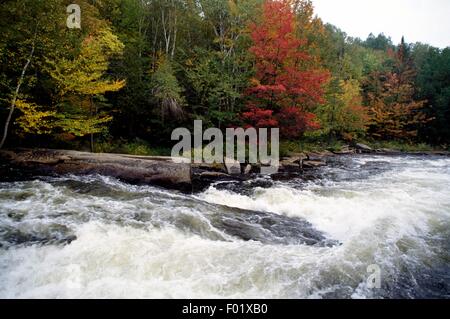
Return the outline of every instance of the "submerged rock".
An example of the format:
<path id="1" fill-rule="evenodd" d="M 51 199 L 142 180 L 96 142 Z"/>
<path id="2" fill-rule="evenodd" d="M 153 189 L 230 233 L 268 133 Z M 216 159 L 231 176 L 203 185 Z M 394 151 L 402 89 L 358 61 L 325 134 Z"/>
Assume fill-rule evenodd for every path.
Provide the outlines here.
<path id="1" fill-rule="evenodd" d="M 228 207 L 224 207 L 219 215 L 215 216 L 211 221 L 212 225 L 230 235 L 246 241 L 258 241 L 265 244 L 298 245 L 305 245 L 327 247 L 331 247 L 339 244 L 338 241 L 329 239 L 321 232 L 317 230 L 307 221 L 301 218 L 291 217 L 265 212 L 259 212 Z"/>
<path id="2" fill-rule="evenodd" d="M 218 190 L 226 190 L 238 194 L 251 196 L 256 188 L 261 188 L 266 189 L 272 187 L 274 183 L 273 179 L 253 179 L 255 180 L 238 181 L 240 180 L 226 181 L 214 184 L 214 188 Z"/>
<path id="3" fill-rule="evenodd" d="M 399 150 L 384 148 L 380 148 L 382 149 L 378 149 L 377 148 L 376 153 L 390 155 L 395 154 L 399 154 L 403 153 Z"/>
<path id="4" fill-rule="evenodd" d="M 0 247 L 26 246 L 37 245 L 66 245 L 77 239 L 74 233 L 66 225 L 53 224 L 45 226 L 37 226 L 33 228 L 25 229 L 3 225 L 5 226 L 0 227 Z"/>
<path id="5" fill-rule="evenodd" d="M 232 175 L 222 172 L 214 171 L 210 171 L 202 169 L 194 168 L 192 172 L 192 192 L 196 193 L 204 191 L 208 188 L 213 184 L 219 182 L 231 182 L 229 183 L 237 182 L 245 180 L 245 175 Z"/>

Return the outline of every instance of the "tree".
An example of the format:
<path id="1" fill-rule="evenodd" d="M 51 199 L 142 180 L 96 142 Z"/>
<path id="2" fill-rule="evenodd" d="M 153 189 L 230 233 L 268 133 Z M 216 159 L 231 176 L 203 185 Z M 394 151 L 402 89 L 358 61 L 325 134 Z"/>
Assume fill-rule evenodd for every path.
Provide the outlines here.
<path id="1" fill-rule="evenodd" d="M 5 123 L 3 136 L 0 142 L 0 149 L 2 149 L 6 140 L 11 119 L 15 109 L 17 100 L 28 68 L 34 56 L 36 41 L 37 33 L 36 29 L 34 36 L 33 42 L 32 42 L 29 56 L 23 68 L 12 97 L 10 108 L 7 118 Z"/>
<path id="2" fill-rule="evenodd" d="M 234 124 L 242 109 L 242 92 L 247 88 L 252 66 L 250 60 L 248 51 L 249 45 L 248 30 L 247 25 L 258 13 L 257 7 L 263 1 L 259 0 L 238 1 L 234 0 L 200 0 L 201 12 L 205 19 L 205 23 L 212 32 L 212 48 L 196 48 L 193 52 L 193 56 L 186 61 L 186 73 L 188 82 L 191 86 L 188 91 L 193 90 L 196 95 L 190 97 L 194 114 L 200 117 L 209 124 L 217 126 L 221 128 L 225 125 Z"/>
<path id="3" fill-rule="evenodd" d="M 2 90 L 0 98 L 9 105 L 9 109 L 6 118 L 0 143 L 0 150 L 4 146 L 18 101 L 23 100 L 25 92 L 30 90 L 33 83 L 35 83 L 33 76 L 28 75 L 30 70 L 34 64 L 39 66 L 40 60 L 45 52 L 53 48 L 52 40 L 57 41 L 59 31 L 62 25 L 55 23 L 62 15 L 57 12 L 61 6 L 58 0 L 41 1 L 23 0 L 9 1 L 2 3 L 0 14 L 0 30 L 2 33 L 2 38 L 0 42 L 1 68 L 2 80 L 0 83 Z"/>
<path id="4" fill-rule="evenodd" d="M 327 102 L 319 108 L 318 112 L 320 120 L 322 133 L 327 135 L 331 138 L 341 138 L 351 140 L 359 136 L 363 136 L 366 131 L 369 119 L 367 110 L 363 105 L 360 86 L 358 81 L 354 80 L 341 80 L 333 78 L 328 87 L 328 91 L 326 95 Z"/>
<path id="5" fill-rule="evenodd" d="M 155 45 L 153 33 L 158 31 L 153 18 L 156 14 L 151 7 L 154 1 L 134 0 L 103 0 L 95 2 L 101 17 L 111 22 L 112 29 L 124 46 L 123 54 L 120 60 L 110 65 L 109 72 L 117 78 L 126 80 L 127 85 L 120 92 L 109 93 L 108 98 L 114 105 L 115 114 L 111 125 L 110 132 L 121 137 L 128 138 L 144 135 L 150 125 L 150 120 L 153 116 L 153 109 L 149 105 L 151 100 L 150 81 L 151 76 L 149 71 L 153 62 Z"/>
<path id="6" fill-rule="evenodd" d="M 227 59 L 224 64 L 217 51 L 210 52 L 203 50 L 198 50 L 198 57 L 193 64 L 186 66 L 186 71 L 187 81 L 191 87 L 190 92 L 194 93 L 190 98 L 192 110 L 196 116 L 201 117 L 206 124 L 215 126 L 222 128 L 224 124 L 236 123 L 236 115 L 240 111 L 238 101 L 240 100 L 243 89 L 247 86 L 249 73 L 241 70 L 233 75 L 229 64 L 239 62 L 238 58 Z M 242 59 L 240 67 L 243 69 L 247 66 L 248 62 Z"/>
<path id="7" fill-rule="evenodd" d="M 280 125 L 281 134 L 287 138 L 296 138 L 300 136 L 306 131 L 318 127 L 315 117 L 310 111 L 316 104 L 323 101 L 323 86 L 329 77 L 328 72 L 311 69 L 306 62 L 311 59 L 310 55 L 305 51 L 306 41 L 296 37 L 294 13 L 289 1 L 269 1 L 264 2 L 261 22 L 250 25 L 251 35 L 254 44 L 249 50 L 255 57 L 256 74 L 247 93 L 249 99 L 248 106 L 248 111 L 243 114 L 244 120 L 253 124 L 260 114 L 273 114 L 267 119 L 271 124 Z"/>
<path id="8" fill-rule="evenodd" d="M 441 144 L 450 143 L 450 47 L 443 50 L 422 44 L 418 43 L 414 45 L 412 54 L 417 72 L 415 84 L 417 88 L 416 95 L 417 99 L 427 100 L 428 109 L 425 109 L 428 116 L 435 119 L 427 125 L 421 129 L 421 134 L 427 141 Z"/>
<path id="9" fill-rule="evenodd" d="M 110 115 L 99 113 L 98 106 L 95 102 L 95 98 L 100 99 L 104 93 L 118 91 L 126 84 L 124 80 L 112 80 L 105 76 L 111 58 L 115 55 L 121 54 L 124 46 L 109 29 L 103 29 L 85 38 L 78 55 L 71 59 L 60 57 L 55 60 L 47 59 L 47 70 L 57 87 L 57 103 L 60 108 L 55 125 L 65 132 L 80 136 L 91 135 L 91 150 L 94 151 L 94 134 L 102 132 L 105 124 L 113 119 Z"/>
<path id="10" fill-rule="evenodd" d="M 417 137 L 419 126 L 430 121 L 423 112 L 426 101 L 419 101 L 414 99 L 415 91 L 414 85 L 415 73 L 407 44 L 403 40 L 396 50 L 391 53 L 395 63 L 392 71 L 385 73 L 373 74 L 372 81 L 378 83 L 378 94 L 372 93 L 368 93 L 369 113 L 371 117 L 370 128 L 371 135 L 377 138 L 390 139 L 388 138 L 409 140 Z"/>
<path id="11" fill-rule="evenodd" d="M 370 34 L 364 43 L 365 46 L 372 49 L 386 52 L 389 49 L 393 49 L 395 48 L 390 37 L 388 37 L 382 33 L 380 34 L 379 34 L 376 38 L 374 34 L 370 33 Z"/>
<path id="12" fill-rule="evenodd" d="M 167 116 L 170 116 L 176 119 L 180 119 L 183 115 L 183 108 L 184 100 L 181 94 L 183 91 L 179 85 L 169 61 L 164 57 L 162 57 L 156 70 L 153 74 L 151 80 L 151 89 L 156 103 L 159 107 L 157 112 L 160 117 L 163 124 Z"/>
<path id="13" fill-rule="evenodd" d="M 21 112 L 21 116 L 17 118 L 15 123 L 20 127 L 23 133 L 30 134 L 36 134 L 38 135 L 51 133 L 53 129 L 53 125 L 52 120 L 55 116 L 57 112 L 42 110 L 44 108 L 32 102 L 31 103 L 24 100 L 19 99 L 15 101 L 17 109 Z"/>
<path id="14" fill-rule="evenodd" d="M 175 125 L 189 126 L 194 118 L 202 119 L 207 126 L 223 127 L 238 125 L 261 127 L 280 127 L 283 138 L 296 139 L 309 130 L 317 130 L 310 136 L 336 138 L 358 138 L 366 133 L 378 138 L 420 139 L 443 145 L 450 143 L 450 66 L 450 49 L 438 49 L 423 44 L 394 46 L 388 35 L 371 35 L 365 40 L 351 37 L 337 27 L 323 22 L 314 12 L 313 0 L 77 0 L 82 12 L 82 29 L 68 29 L 66 25 L 68 0 L 6 0 L 0 7 L 0 105 L 1 128 L 0 147 L 7 142 L 12 146 L 36 144 L 51 146 L 55 142 L 75 140 L 78 136 L 97 136 L 108 141 L 136 139 L 144 140 L 159 146 L 169 146 L 168 136 Z"/>

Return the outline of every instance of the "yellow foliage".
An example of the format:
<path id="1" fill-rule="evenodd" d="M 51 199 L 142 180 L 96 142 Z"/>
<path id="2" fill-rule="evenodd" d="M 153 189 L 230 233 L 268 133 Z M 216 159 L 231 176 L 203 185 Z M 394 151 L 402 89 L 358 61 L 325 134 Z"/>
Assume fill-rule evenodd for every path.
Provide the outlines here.
<path id="1" fill-rule="evenodd" d="M 56 121 L 55 120 L 55 125 L 62 128 L 65 133 L 70 134 L 81 137 L 89 134 L 93 134 L 100 133 L 104 131 L 103 125 L 113 120 L 112 116 L 104 116 L 100 117 L 98 116 L 93 118 L 85 116 L 77 116 L 65 117 L 60 115 Z"/>
<path id="2" fill-rule="evenodd" d="M 342 121 L 350 132 L 359 131 L 365 131 L 368 123 L 369 119 L 366 108 L 363 106 L 360 86 L 358 80 L 346 80 L 348 81 L 341 80 L 340 85 L 342 93 L 338 94 L 338 98 L 343 105 L 343 109 L 341 111 Z"/>
<path id="3" fill-rule="evenodd" d="M 40 107 L 36 104 L 27 102 L 20 99 L 16 101 L 16 107 L 21 111 L 22 115 L 16 120 L 16 124 L 26 133 L 37 134 L 48 134 L 51 132 L 52 126 L 50 119 L 51 117 L 55 116 L 55 112 L 49 111 L 39 111 Z"/>
<path id="4" fill-rule="evenodd" d="M 112 91 L 117 91 L 124 87 L 126 81 L 115 81 L 105 78 L 105 74 L 108 69 L 109 63 L 109 59 L 114 55 L 122 53 L 124 46 L 110 30 L 103 30 L 95 35 L 87 37 L 83 42 L 80 54 L 74 59 L 61 58 L 56 61 L 48 60 L 49 68 L 49 72 L 52 77 L 58 84 L 60 91 L 60 97 L 69 94 L 94 95 Z"/>
<path id="5" fill-rule="evenodd" d="M 239 9 L 235 1 L 236 0 L 228 0 L 228 5 L 230 12 L 233 16 L 238 16 L 239 14 Z"/>
<path id="6" fill-rule="evenodd" d="M 58 105 L 62 107 L 69 105 L 68 112 L 63 111 L 59 113 L 55 122 L 55 127 L 61 128 L 64 132 L 79 136 L 98 133 L 104 131 L 104 125 L 112 120 L 111 116 L 98 115 L 96 106 L 93 97 L 102 95 L 107 92 L 113 92 L 118 91 L 126 85 L 125 80 L 114 80 L 107 77 L 106 74 L 108 70 L 110 61 L 113 56 L 122 54 L 124 47 L 123 43 L 115 36 L 109 28 L 105 28 L 100 31 L 86 37 L 82 43 L 80 51 L 78 55 L 71 58 L 61 57 L 55 60 L 47 60 L 49 74 L 56 81 L 58 88 L 59 98 Z"/>

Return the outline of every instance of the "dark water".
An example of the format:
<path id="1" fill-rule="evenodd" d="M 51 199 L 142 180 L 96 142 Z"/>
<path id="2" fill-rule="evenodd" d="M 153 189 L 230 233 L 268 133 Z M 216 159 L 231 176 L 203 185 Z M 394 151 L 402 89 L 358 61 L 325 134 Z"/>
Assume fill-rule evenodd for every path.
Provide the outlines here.
<path id="1" fill-rule="evenodd" d="M 450 298 L 450 158 L 414 157 L 357 156 L 337 158 L 327 167 L 290 180 L 261 178 L 243 182 L 221 182 L 198 194 L 186 195 L 151 187 L 129 185 L 103 176 L 43 178 L 25 181 L 0 183 L 0 298 L 35 297 L 66 298 L 99 297 L 124 298 L 253 298 Z M 368 286 L 369 266 L 379 268 L 381 289 Z"/>

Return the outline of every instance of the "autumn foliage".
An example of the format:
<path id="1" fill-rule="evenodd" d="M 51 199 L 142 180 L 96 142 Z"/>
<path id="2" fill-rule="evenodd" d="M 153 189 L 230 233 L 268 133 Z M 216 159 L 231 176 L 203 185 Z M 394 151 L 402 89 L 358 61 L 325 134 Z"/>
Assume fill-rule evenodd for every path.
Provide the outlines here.
<path id="1" fill-rule="evenodd" d="M 371 135 L 377 138 L 410 139 L 417 137 L 419 125 L 429 122 L 431 119 L 422 111 L 425 105 L 426 101 L 422 100 L 415 100 L 414 95 L 415 95 L 414 80 L 416 74 L 408 55 L 406 44 L 402 41 L 397 50 L 389 52 L 395 64 L 393 71 L 372 75 L 372 81 L 378 82 L 379 92 L 373 92 L 369 93 L 369 113 L 371 117 L 370 130 Z"/>
<path id="2" fill-rule="evenodd" d="M 297 138 L 307 131 L 319 128 L 319 124 L 311 110 L 316 104 L 323 102 L 323 86 L 329 77 L 329 72 L 311 69 L 306 62 L 312 58 L 306 52 L 306 41 L 298 38 L 295 31 L 296 23 L 294 13 L 288 1 L 266 1 L 263 6 L 263 13 L 261 21 L 250 26 L 253 45 L 250 50 L 256 60 L 256 74 L 251 87 L 246 93 L 248 100 L 248 111 L 242 114 L 244 119 L 249 125 L 260 127 L 267 127 L 280 126 L 281 134 L 288 138 Z"/>
<path id="3" fill-rule="evenodd" d="M 178 127 L 191 127 L 193 120 L 202 120 L 205 128 L 216 127 L 223 131 L 230 127 L 280 128 L 282 148 L 292 150 L 308 143 L 317 143 L 318 148 L 330 145 L 333 150 L 340 142 L 368 142 L 399 140 L 406 143 L 430 143 L 447 149 L 450 142 L 450 48 L 437 48 L 425 43 L 408 43 L 403 40 L 399 47 L 385 34 L 370 34 L 367 39 L 354 38 L 338 26 L 323 22 L 314 7 L 315 0 L 148 0 L 76 0 L 82 11 L 81 29 L 67 29 L 67 0 L 20 0 L 2 1 L 0 31 L 0 147 L 34 146 L 61 147 L 61 140 L 72 148 L 85 148 L 90 144 L 93 150 L 112 151 L 115 144 L 140 142 L 168 150 L 172 145 L 171 132 Z"/>

